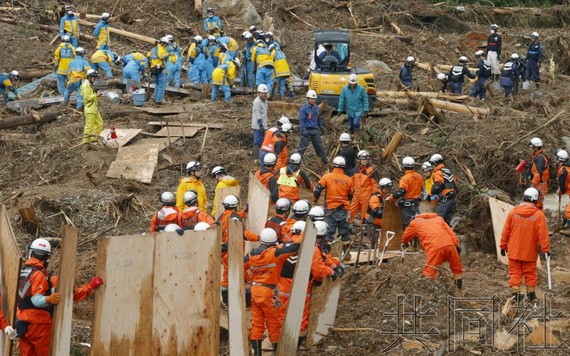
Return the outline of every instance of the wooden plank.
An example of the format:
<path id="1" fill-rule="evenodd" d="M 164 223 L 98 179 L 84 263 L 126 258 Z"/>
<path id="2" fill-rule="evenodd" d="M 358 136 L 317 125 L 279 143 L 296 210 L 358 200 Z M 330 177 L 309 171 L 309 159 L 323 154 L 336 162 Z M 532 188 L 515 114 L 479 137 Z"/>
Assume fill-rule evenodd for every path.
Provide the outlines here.
<path id="1" fill-rule="evenodd" d="M 69 355 L 71 347 L 72 320 L 75 272 L 76 264 L 77 242 L 80 230 L 73 226 L 65 226 L 62 230 L 62 249 L 58 277 L 58 283 L 56 291 L 61 294 L 62 300 L 60 304 L 55 307 L 52 324 L 51 349 L 51 355 Z"/>
<path id="2" fill-rule="evenodd" d="M 15 235 L 12 228 L 5 206 L 2 204 L 0 216 L 0 279 L 1 289 L 0 287 L 1 296 L 2 310 L 9 325 L 14 325 L 16 310 L 17 293 L 19 281 L 20 267 L 22 256 L 18 247 Z M 12 341 L 6 337 L 4 333 L 0 333 L 0 350 L 3 350 L 3 355 L 11 355 Z"/>
<path id="3" fill-rule="evenodd" d="M 373 250 L 370 251 L 370 260 L 368 260 L 368 256 L 369 252 L 368 250 L 363 248 L 360 254 L 359 262 L 358 264 L 360 265 L 369 263 L 372 264 L 374 259 L 375 251 Z M 395 257 L 401 257 L 401 251 L 386 251 L 382 260 L 386 261 L 391 259 Z M 355 265 L 356 261 L 357 251 L 350 251 L 350 255 L 351 257 L 349 262 L 344 262 L 349 265 Z M 381 254 L 383 249 L 378 250 L 377 248 L 376 255 L 378 259 Z"/>
<path id="4" fill-rule="evenodd" d="M 265 226 L 268 216 L 270 193 L 268 189 L 256 178 L 254 174 L 250 172 L 249 175 L 248 196 L 247 203 L 248 201 L 249 210 L 246 219 L 246 225 L 248 229 L 256 233 L 260 233 Z M 246 249 L 244 254 L 248 253 L 258 243 L 252 242 L 246 242 Z"/>
<path id="5" fill-rule="evenodd" d="M 228 287 L 229 333 L 229 356 L 241 356 L 249 354 L 248 343 L 246 317 L 246 311 L 243 261 L 244 252 L 243 235 L 243 224 L 237 220 L 230 219 L 229 224 L 228 261 L 228 275 L 229 283 Z"/>
<path id="6" fill-rule="evenodd" d="M 174 127 L 168 126 L 164 127 L 155 134 L 156 136 L 173 137 L 193 137 L 204 127 L 190 127 L 176 126 Z"/>
<path id="7" fill-rule="evenodd" d="M 181 137 L 173 137 L 169 138 L 167 137 L 165 138 L 147 138 L 139 140 L 129 145 L 129 147 L 144 147 L 148 149 L 152 147 L 156 148 L 159 152 L 165 149 L 178 140 Z"/>
<path id="8" fill-rule="evenodd" d="M 148 124 L 146 125 L 155 126 L 168 126 L 172 127 L 173 126 L 194 127 L 198 127 L 203 128 L 207 127 L 210 129 L 222 129 L 226 126 L 223 124 L 218 124 L 200 123 L 194 122 L 194 123 L 178 121 L 173 122 L 171 121 L 151 121 L 146 123 Z"/>
<path id="9" fill-rule="evenodd" d="M 287 356 L 296 354 L 298 340 L 302 318 L 306 294 L 316 237 L 316 229 L 313 223 L 307 223 L 304 230 L 302 242 L 298 257 L 294 275 L 292 287 L 283 325 L 281 335 L 277 352 L 277 356 Z"/>
<path id="10" fill-rule="evenodd" d="M 320 287 L 313 287 L 311 298 L 311 305 L 309 315 L 309 326 L 307 332 L 307 337 L 306 341 L 307 347 L 311 348 L 329 333 L 329 328 L 334 325 L 337 311 L 338 302 L 342 284 L 342 279 L 337 279 L 334 283 L 330 278 L 326 278 Z"/>
<path id="11" fill-rule="evenodd" d="M 117 139 L 111 139 L 110 137 L 111 129 L 105 129 L 101 132 L 100 137 L 102 137 L 105 142 L 110 146 L 115 147 L 122 147 L 130 141 L 142 131 L 142 129 L 121 129 L 117 128 L 116 131 Z"/>
<path id="12" fill-rule="evenodd" d="M 95 291 L 95 301 L 92 337 L 92 355 L 123 355 L 127 356 L 146 355 L 152 350 L 153 281 L 153 273 L 155 238 L 152 234 L 132 236 L 107 237 L 99 238 L 98 245 L 96 274 L 101 277 L 106 283 Z"/>
<path id="13" fill-rule="evenodd" d="M 234 195 L 239 198 L 240 196 L 240 186 L 234 186 L 230 187 L 221 188 L 218 194 L 217 195 L 217 201 L 214 202 L 216 207 L 216 213 L 214 217 L 215 220 L 217 220 L 219 216 L 223 213 L 224 209 L 222 204 L 225 197 L 229 195 Z"/>
<path id="14" fill-rule="evenodd" d="M 500 246 L 502 231 L 508 215 L 514 207 L 513 205 L 506 203 L 492 197 L 489 197 L 489 204 L 491 212 L 492 221 L 495 240 L 496 249 L 497 257 L 498 261 L 508 266 L 508 256 L 501 256 L 500 251 Z M 542 267 L 540 259 L 540 256 L 538 256 L 537 261 L 537 267 L 541 268 Z"/>
<path id="15" fill-rule="evenodd" d="M 154 262 L 153 318 L 152 323 L 154 346 L 152 355 L 213 355 L 219 353 L 220 275 L 221 256 L 220 245 L 216 230 L 186 231 L 182 237 L 173 232 L 161 233 L 156 236 Z"/>
<path id="16" fill-rule="evenodd" d="M 156 108 L 144 107 L 133 107 L 136 109 L 152 115 L 168 115 L 184 113 L 189 112 L 193 110 L 193 106 L 187 105 L 189 106 L 169 106 Z"/>
<path id="17" fill-rule="evenodd" d="M 120 147 L 115 161 L 111 163 L 108 171 L 105 177 L 114 178 L 119 178 L 132 179 L 144 183 L 149 184 L 151 183 L 158 160 L 158 150 L 156 147 L 134 146 L 123 146 L 125 147 Z"/>
<path id="18" fill-rule="evenodd" d="M 379 245 L 380 249 L 383 249 L 386 239 L 386 231 L 391 231 L 395 232 L 395 235 L 390 242 L 388 246 L 388 250 L 400 250 L 401 241 L 403 233 L 403 228 L 401 214 L 401 208 L 395 205 L 392 201 L 389 201 L 384 204 L 383 216 L 382 221 L 382 234 Z"/>

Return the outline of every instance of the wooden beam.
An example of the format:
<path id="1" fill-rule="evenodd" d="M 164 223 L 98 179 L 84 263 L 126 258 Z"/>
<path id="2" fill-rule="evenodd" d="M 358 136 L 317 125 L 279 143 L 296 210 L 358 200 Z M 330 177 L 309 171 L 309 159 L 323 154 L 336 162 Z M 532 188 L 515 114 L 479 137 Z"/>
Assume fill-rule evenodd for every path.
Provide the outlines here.
<path id="1" fill-rule="evenodd" d="M 309 317 L 310 318 L 307 333 L 306 345 L 310 348 L 328 334 L 331 325 L 334 325 L 341 288 L 343 279 L 338 279 L 334 282 L 328 278 L 323 281 L 321 286 L 314 288 L 311 297 L 311 303 Z"/>
<path id="2" fill-rule="evenodd" d="M 233 186 L 229 187 L 225 187 L 220 189 L 217 195 L 217 201 L 214 202 L 214 207 L 216 207 L 215 216 L 212 214 L 215 220 L 219 219 L 218 218 L 223 212 L 224 211 L 222 203 L 224 198 L 229 195 L 235 195 L 239 200 L 240 194 L 240 186 Z"/>
<path id="3" fill-rule="evenodd" d="M 244 267 L 243 258 L 244 254 L 243 233 L 243 224 L 236 220 L 230 218 L 229 225 L 228 258 L 228 292 L 229 330 L 229 356 L 240 356 L 247 355 L 249 350 L 248 345 L 246 315 L 246 310 L 244 280 Z"/>
<path id="4" fill-rule="evenodd" d="M 263 229 L 268 218 L 268 214 L 270 198 L 270 193 L 266 187 L 256 178 L 254 174 L 250 172 L 249 177 L 248 192 L 247 199 L 249 210 L 246 219 L 246 225 L 248 229 L 255 232 L 259 232 Z M 246 249 L 244 253 L 247 254 L 251 249 L 257 245 L 257 243 L 248 241 L 246 244 Z"/>
<path id="5" fill-rule="evenodd" d="M 474 114 L 480 116 L 485 116 L 489 115 L 490 111 L 488 108 L 481 108 L 454 103 L 447 101 L 440 100 L 436 99 L 430 99 L 431 104 L 435 107 L 443 110 L 455 112 L 460 113 L 465 113 Z"/>
<path id="6" fill-rule="evenodd" d="M 168 122 L 164 121 L 153 121 L 147 122 L 147 125 L 154 126 L 171 126 L 194 127 L 203 127 L 203 128 L 207 127 L 210 129 L 222 129 L 226 126 L 223 124 L 219 124 L 203 123 L 193 122 L 195 123 L 179 121 L 178 122 L 169 120 Z"/>
<path id="7" fill-rule="evenodd" d="M 115 28 L 116 27 L 109 27 L 110 34 L 111 33 L 112 33 L 131 39 L 147 43 L 154 45 L 156 40 L 156 39 L 151 37 L 145 36 L 130 32 Z M 78 21 L 79 24 L 92 27 L 95 27 L 97 24 L 84 20 L 80 19 Z"/>
<path id="8" fill-rule="evenodd" d="M 51 355 L 66 355 L 70 354 L 71 346 L 72 318 L 76 261 L 77 243 L 79 231 L 75 226 L 65 226 L 62 230 L 62 246 L 61 259 L 58 276 L 58 283 L 56 291 L 61 294 L 62 300 L 60 304 L 55 306 L 55 309 L 52 324 L 53 328 L 51 338 Z"/>
<path id="9" fill-rule="evenodd" d="M 404 134 L 400 131 L 396 131 L 388 144 L 385 148 L 382 154 L 382 158 L 385 159 L 390 156 L 394 153 L 401 142 L 404 138 Z"/>
<path id="10" fill-rule="evenodd" d="M 18 70 L 20 79 L 26 79 L 24 80 L 35 79 L 40 78 L 53 72 L 53 70 L 49 69 L 28 69 L 19 71 Z"/>
<path id="11" fill-rule="evenodd" d="M 53 112 L 42 114 L 38 114 L 28 115 L 4 119 L 0 121 L 0 129 L 7 129 L 25 125 L 44 123 L 53 121 L 65 112 L 62 110 L 60 111 Z"/>
<path id="12" fill-rule="evenodd" d="M 400 91 L 378 91 L 376 94 L 377 97 L 382 98 L 423 98 L 421 97 L 430 98 L 435 98 L 447 100 L 464 101 L 472 99 L 469 95 L 459 95 L 459 96 L 438 92 L 422 92 Z"/>

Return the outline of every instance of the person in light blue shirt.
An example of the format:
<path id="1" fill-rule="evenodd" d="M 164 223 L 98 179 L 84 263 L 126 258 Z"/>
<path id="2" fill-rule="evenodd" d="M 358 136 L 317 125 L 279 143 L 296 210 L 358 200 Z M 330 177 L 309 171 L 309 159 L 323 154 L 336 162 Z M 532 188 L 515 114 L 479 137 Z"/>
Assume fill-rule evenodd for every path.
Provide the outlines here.
<path id="1" fill-rule="evenodd" d="M 348 117 L 349 131 L 352 134 L 361 128 L 361 119 L 369 109 L 369 102 L 365 87 L 358 84 L 358 76 L 354 73 L 349 76 L 348 84 L 341 90 L 337 112 L 346 112 Z"/>
<path id="2" fill-rule="evenodd" d="M 214 15 L 215 11 L 212 7 L 208 7 L 206 13 L 207 11 L 207 17 L 204 19 L 203 24 L 204 31 L 209 34 L 213 32 L 211 31 L 217 29 L 216 33 L 217 32 L 220 32 L 222 28 L 222 23 L 219 17 Z"/>

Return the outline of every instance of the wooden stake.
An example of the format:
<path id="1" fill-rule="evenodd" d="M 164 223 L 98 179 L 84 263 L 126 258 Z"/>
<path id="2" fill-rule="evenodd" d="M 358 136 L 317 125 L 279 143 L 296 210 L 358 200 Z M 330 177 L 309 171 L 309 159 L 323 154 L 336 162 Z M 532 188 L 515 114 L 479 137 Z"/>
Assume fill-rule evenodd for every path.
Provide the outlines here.
<path id="1" fill-rule="evenodd" d="M 404 134 L 400 131 L 396 131 L 398 132 L 395 132 L 387 146 L 385 148 L 383 153 L 382 154 L 382 159 L 385 159 L 390 156 L 394 153 L 404 137 Z"/>
<path id="2" fill-rule="evenodd" d="M 21 222 L 22 227 L 29 233 L 34 236 L 38 236 L 39 230 L 38 232 L 39 226 L 39 221 L 36 214 L 34 209 L 30 202 L 26 200 L 18 202 L 18 209 L 22 219 Z"/>

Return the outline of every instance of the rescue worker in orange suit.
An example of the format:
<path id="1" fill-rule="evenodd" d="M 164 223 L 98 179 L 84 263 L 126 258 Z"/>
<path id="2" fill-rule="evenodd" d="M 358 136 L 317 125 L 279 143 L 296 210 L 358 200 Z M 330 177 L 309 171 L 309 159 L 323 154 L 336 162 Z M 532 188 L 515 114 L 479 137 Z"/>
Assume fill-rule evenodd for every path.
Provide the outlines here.
<path id="1" fill-rule="evenodd" d="M 440 216 L 435 213 L 425 213 L 415 216 L 406 229 L 402 237 L 402 250 L 407 249 L 411 240 L 418 237 L 427 257 L 426 264 L 423 271 L 423 275 L 434 280 L 437 275 L 439 266 L 445 262 L 449 263 L 454 282 L 458 289 L 462 289 L 462 282 L 463 268 L 460 259 L 461 250 L 457 236 L 445 221 Z"/>
<path id="2" fill-rule="evenodd" d="M 456 210 L 456 199 L 457 193 L 456 178 L 450 170 L 446 168 L 444 163 L 443 158 L 440 154 L 433 154 L 428 162 L 434 167 L 433 174 L 433 185 L 431 191 L 431 196 L 438 196 L 439 201 L 434 211 L 439 215 L 440 215 L 449 225 Z"/>
<path id="3" fill-rule="evenodd" d="M 370 238 L 373 249 L 376 245 L 378 236 L 382 225 L 382 221 L 384 206 L 384 202 L 388 200 L 393 184 L 389 178 L 382 178 L 379 182 L 377 191 L 373 193 L 369 199 L 366 218 L 368 237 Z"/>
<path id="4" fill-rule="evenodd" d="M 319 221 L 314 224 L 317 230 L 317 240 L 314 248 L 310 272 L 310 277 L 307 289 L 306 297 L 303 309 L 303 314 L 298 343 L 298 347 L 304 343 L 309 323 L 309 314 L 310 308 L 312 287 L 314 283 L 320 284 L 326 276 L 331 276 L 333 281 L 344 273 L 344 269 L 338 260 L 332 258 L 327 254 L 322 252 L 321 246 L 324 242 L 327 232 L 327 225 L 324 221 Z M 279 316 L 280 324 L 279 331 L 281 331 L 284 321 L 288 302 L 292 287 L 295 268 L 297 264 L 298 254 L 288 257 L 283 265 L 277 285 L 279 299 L 281 303 Z M 306 223 L 302 221 L 298 221 L 292 229 L 293 235 L 293 242 L 297 243 L 301 243 L 303 231 Z"/>
<path id="5" fill-rule="evenodd" d="M 338 232 L 341 237 L 344 253 L 348 250 L 350 244 L 349 229 L 349 217 L 348 210 L 350 201 L 354 192 L 354 187 L 353 180 L 345 174 L 344 169 L 346 165 L 345 157 L 338 156 L 333 159 L 333 167 L 332 172 L 323 175 L 314 190 L 313 196 L 315 204 L 320 197 L 322 191 L 326 189 L 325 200 L 325 213 L 326 211 L 325 221 L 328 225 L 327 240 L 329 243 L 333 241 L 335 233 Z"/>
<path id="6" fill-rule="evenodd" d="M 286 198 L 293 204 L 300 199 L 299 194 L 302 186 L 308 190 L 313 190 L 314 187 L 307 175 L 304 171 L 300 169 L 301 159 L 301 155 L 297 153 L 290 156 L 288 165 L 275 172 L 275 177 L 277 181 L 280 198 Z"/>
<path id="7" fill-rule="evenodd" d="M 283 242 L 283 233 L 282 229 L 285 223 L 288 218 L 291 208 L 290 202 L 285 198 L 279 198 L 275 204 L 276 215 L 268 219 L 265 225 L 265 228 L 272 228 L 276 232 L 279 243 Z"/>
<path id="8" fill-rule="evenodd" d="M 183 197 L 185 192 L 192 190 L 196 192 L 198 199 L 198 206 L 201 211 L 206 211 L 207 197 L 206 189 L 202 181 L 200 180 L 202 175 L 202 164 L 198 161 L 190 161 L 186 167 L 187 173 L 188 175 L 180 179 L 176 194 L 176 207 L 180 210 L 184 209 Z"/>
<path id="9" fill-rule="evenodd" d="M 263 157 L 263 166 L 258 170 L 255 173 L 256 178 L 269 190 L 270 194 L 270 198 L 272 202 L 276 202 L 279 198 L 277 181 L 274 176 L 277 159 L 276 155 L 273 153 L 269 153 Z"/>
<path id="10" fill-rule="evenodd" d="M 47 268 L 51 254 L 51 245 L 46 239 L 38 238 L 30 244 L 28 257 L 20 272 L 20 276 L 15 327 L 17 334 L 20 339 L 19 343 L 20 355 L 25 356 L 37 356 L 50 355 L 50 347 L 52 328 L 52 317 L 54 306 L 62 301 L 61 295 L 53 290 L 57 285 L 57 277 L 48 273 Z M 86 299 L 93 291 L 104 283 L 100 277 L 93 277 L 90 282 L 75 290 L 73 300 L 78 301 Z"/>
<path id="11" fill-rule="evenodd" d="M 178 214 L 178 220 L 177 224 L 184 230 L 194 230 L 195 225 L 201 222 L 204 222 L 210 225 L 214 224 L 214 219 L 209 215 L 207 213 L 200 210 L 197 205 L 197 194 L 193 191 L 189 191 L 184 194 L 183 200 L 186 207 Z"/>
<path id="12" fill-rule="evenodd" d="M 549 163 L 547 158 L 543 151 L 543 141 L 539 138 L 535 137 L 529 141 L 528 145 L 532 150 L 530 165 L 530 170 L 527 174 L 527 179 L 531 181 L 531 187 L 537 189 L 540 195 L 536 206 L 542 210 L 544 195 L 546 195 L 548 190 L 549 168 Z"/>
<path id="13" fill-rule="evenodd" d="M 244 258 L 244 271 L 252 275 L 251 298 L 251 326 L 249 332 L 249 339 L 254 351 L 254 356 L 262 356 L 262 341 L 264 337 L 265 326 L 267 328 L 269 339 L 273 343 L 273 348 L 276 352 L 280 334 L 279 315 L 279 309 L 276 286 L 283 264 L 287 258 L 298 251 L 300 244 L 287 243 L 277 246 L 277 236 L 274 230 L 270 228 L 266 228 L 261 231 L 260 238 L 261 245 L 250 251 Z"/>
<path id="14" fill-rule="evenodd" d="M 175 204 L 175 198 L 173 192 L 163 192 L 160 197 L 160 200 L 162 204 L 162 208 L 152 216 L 151 221 L 150 231 L 153 232 L 162 231 L 169 224 L 173 223 L 178 225 L 179 217 L 179 211 Z"/>
<path id="15" fill-rule="evenodd" d="M 309 219 L 314 222 L 317 221 L 324 221 L 325 217 L 325 212 L 322 206 L 313 206 L 310 210 L 308 214 Z"/>
<path id="16" fill-rule="evenodd" d="M 419 213 L 419 205 L 423 187 L 423 178 L 415 169 L 415 160 L 411 157 L 403 157 L 402 163 L 405 173 L 399 182 L 399 188 L 395 190 L 393 197 L 398 200 L 397 204 L 401 209 L 402 220 L 404 230 L 410 223 L 412 217 Z"/>
<path id="17" fill-rule="evenodd" d="M 277 157 L 276 171 L 287 165 L 287 161 L 289 157 L 289 152 L 287 146 L 288 133 L 292 131 L 292 125 L 288 123 L 282 125 L 281 129 L 272 136 L 272 140 L 273 152 Z"/>
<path id="18" fill-rule="evenodd" d="M 239 199 L 233 195 L 227 195 L 224 199 L 222 204 L 225 209 L 216 222 L 221 225 L 222 235 L 221 242 L 222 240 L 222 253 L 221 257 L 223 270 L 222 271 L 221 292 L 223 301 L 227 306 L 228 300 L 228 246 L 227 246 L 229 235 L 228 222 L 230 218 L 241 222 L 245 217 L 247 213 L 247 205 L 242 211 L 238 212 L 236 211 L 239 204 Z M 244 227 L 243 236 L 244 240 L 251 241 L 259 241 L 259 236 Z"/>
<path id="19" fill-rule="evenodd" d="M 293 241 L 291 239 L 292 232 L 291 231 L 293 225 L 298 221 L 306 221 L 308 214 L 310 210 L 310 204 L 305 200 L 299 200 L 293 205 L 292 209 L 293 215 L 288 218 L 283 226 L 281 230 L 282 232 L 282 241 L 287 242 Z"/>
<path id="20" fill-rule="evenodd" d="M 369 152 L 365 150 L 358 151 L 357 160 L 358 163 L 352 176 L 355 191 L 354 196 L 350 203 L 350 219 L 349 223 L 352 224 L 358 212 L 360 212 L 360 219 L 364 221 L 368 208 L 368 204 L 371 196 L 377 189 L 377 185 L 378 177 L 376 172 L 370 164 L 370 156 Z"/>
<path id="21" fill-rule="evenodd" d="M 215 189 L 215 193 L 211 215 L 216 217 L 218 206 L 217 208 L 218 195 L 219 191 L 224 188 L 231 187 L 238 187 L 239 183 L 237 179 L 227 174 L 225 167 L 217 166 L 212 169 L 211 175 L 215 179 L 217 183 Z"/>
<path id="22" fill-rule="evenodd" d="M 268 153 L 273 153 L 273 137 L 275 133 L 281 130 L 284 124 L 291 124 L 289 119 L 283 115 L 278 121 L 276 125 L 266 130 L 264 136 L 260 150 L 259 157 L 262 167 L 263 165 L 263 160 L 264 156 Z"/>
<path id="23" fill-rule="evenodd" d="M 535 289 L 538 283 L 538 278 L 536 266 L 538 255 L 539 244 L 542 251 L 549 257 L 552 255 L 550 247 L 547 223 L 544 212 L 538 206 L 540 195 L 537 189 L 531 187 L 525 190 L 522 203 L 511 210 L 508 215 L 503 228 L 500 246 L 502 256 L 508 256 L 508 261 L 509 285 L 516 301 L 522 300 L 522 296 L 520 293 L 520 288 L 522 284 L 522 277 L 524 276 L 528 299 L 531 303 L 535 301 L 536 297 Z"/>
<path id="24" fill-rule="evenodd" d="M 567 151 L 563 150 L 559 150 L 556 154 L 558 163 L 558 170 L 557 174 L 559 187 L 557 193 L 560 197 L 564 194 L 570 195 L 570 160 Z M 563 219 L 563 224 L 561 228 L 564 230 L 566 229 L 570 229 L 570 202 L 566 206 Z"/>

